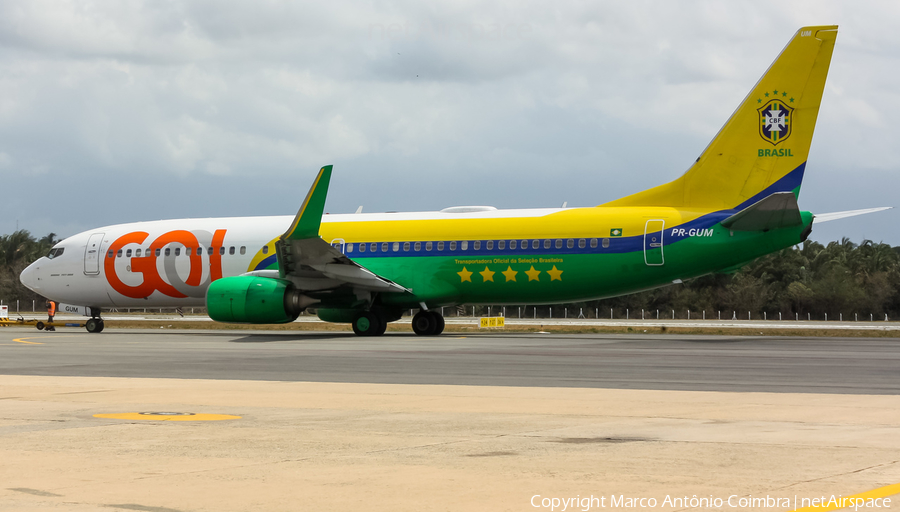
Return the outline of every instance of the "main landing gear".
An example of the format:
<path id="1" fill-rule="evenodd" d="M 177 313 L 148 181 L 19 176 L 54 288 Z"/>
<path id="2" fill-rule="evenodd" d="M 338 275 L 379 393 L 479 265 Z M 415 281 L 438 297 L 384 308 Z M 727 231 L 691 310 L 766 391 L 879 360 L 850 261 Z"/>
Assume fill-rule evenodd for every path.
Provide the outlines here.
<path id="1" fill-rule="evenodd" d="M 355 317 L 352 322 L 352 327 L 355 334 L 361 336 L 380 336 L 384 334 L 389 320 L 394 320 L 399 319 L 399 312 L 396 316 L 389 319 L 380 311 L 360 311 Z M 438 335 L 443 331 L 445 324 L 443 316 L 436 311 L 429 311 L 421 310 L 412 318 L 412 326 L 415 333 L 419 335 Z"/>
<path id="2" fill-rule="evenodd" d="M 387 322 L 384 316 L 372 311 L 361 311 L 354 319 L 352 323 L 352 327 L 355 334 L 361 336 L 381 336 L 386 330 Z"/>
<path id="3" fill-rule="evenodd" d="M 435 311 L 429 311 L 421 310 L 412 318 L 412 328 L 417 335 L 437 335 L 441 333 L 445 327 L 445 323 L 442 315 Z"/>

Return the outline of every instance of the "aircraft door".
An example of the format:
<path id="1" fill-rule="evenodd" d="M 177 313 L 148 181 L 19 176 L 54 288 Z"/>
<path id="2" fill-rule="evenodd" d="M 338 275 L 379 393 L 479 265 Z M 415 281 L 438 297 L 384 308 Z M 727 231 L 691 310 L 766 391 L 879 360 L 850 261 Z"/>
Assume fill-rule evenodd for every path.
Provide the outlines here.
<path id="1" fill-rule="evenodd" d="M 648 220 L 645 225 L 644 242 L 644 257 L 646 265 L 651 266 L 662 266 L 664 263 L 664 244 L 663 240 L 665 224 L 665 220 L 657 220 Z"/>
<path id="2" fill-rule="evenodd" d="M 95 233 L 90 236 L 86 246 L 84 258 L 84 274 L 89 275 L 98 275 L 100 272 L 100 265 L 101 247 L 105 233 Z"/>

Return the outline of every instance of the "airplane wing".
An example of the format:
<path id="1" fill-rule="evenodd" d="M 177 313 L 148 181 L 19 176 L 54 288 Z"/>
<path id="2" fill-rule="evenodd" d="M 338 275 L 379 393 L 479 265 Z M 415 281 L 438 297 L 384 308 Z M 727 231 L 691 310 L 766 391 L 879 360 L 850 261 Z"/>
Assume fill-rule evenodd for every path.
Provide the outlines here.
<path id="1" fill-rule="evenodd" d="M 407 288 L 375 274 L 356 263 L 318 236 L 332 170 L 332 166 L 328 165 L 321 169 L 307 196 L 290 227 L 275 244 L 280 278 L 291 280 L 298 289 L 306 291 L 321 291 L 347 286 L 359 291 L 380 292 L 408 292 Z"/>
<path id="2" fill-rule="evenodd" d="M 821 214 L 814 214 L 814 223 L 821 223 L 845 218 L 854 216 L 861 215 L 892 209 L 894 207 L 878 207 L 876 208 L 863 209 L 848 211 L 827 213 Z"/>

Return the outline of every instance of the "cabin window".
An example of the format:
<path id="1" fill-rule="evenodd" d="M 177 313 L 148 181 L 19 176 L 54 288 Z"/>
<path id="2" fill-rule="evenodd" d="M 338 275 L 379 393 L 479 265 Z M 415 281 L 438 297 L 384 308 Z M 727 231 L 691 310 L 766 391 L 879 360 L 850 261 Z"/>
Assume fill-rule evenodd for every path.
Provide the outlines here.
<path id="1" fill-rule="evenodd" d="M 359 246 L 359 250 L 361 253 L 366 252 L 367 248 L 367 244 L 365 243 L 360 243 Z"/>
<path id="2" fill-rule="evenodd" d="M 198 247 L 196 251 L 196 255 L 198 256 L 202 256 L 203 252 L 203 248 L 202 247 Z"/>
<path id="3" fill-rule="evenodd" d="M 557 239 L 555 242 L 555 248 L 557 249 L 561 249 L 563 244 L 563 242 L 561 239 Z"/>
<path id="4" fill-rule="evenodd" d="M 538 240 L 533 240 L 532 244 L 532 248 L 535 249 L 539 249 L 540 245 L 540 241 Z"/>
<path id="5" fill-rule="evenodd" d="M 354 249 L 354 244 L 352 243 L 346 244 L 346 253 L 352 253 Z"/>
<path id="6" fill-rule="evenodd" d="M 584 239 L 579 239 L 578 241 L 578 245 L 579 249 L 584 249 L 586 245 L 586 240 Z"/>
<path id="7" fill-rule="evenodd" d="M 132 250 L 130 249 L 129 248 L 126 252 L 125 257 L 131 257 L 132 255 Z"/>
<path id="8" fill-rule="evenodd" d="M 140 248 L 139 248 L 135 250 L 135 255 L 136 257 L 140 257 L 142 253 L 142 249 Z"/>
<path id="9" fill-rule="evenodd" d="M 115 253 L 111 250 L 109 251 L 108 252 L 108 258 L 113 258 L 114 254 Z"/>
<path id="10" fill-rule="evenodd" d="M 393 253 L 394 252 L 398 252 L 400 247 L 400 246 L 399 242 L 394 242 L 392 246 Z"/>
<path id="11" fill-rule="evenodd" d="M 480 250 L 481 246 L 481 241 L 474 241 L 473 244 L 473 249 L 476 250 Z"/>
<path id="12" fill-rule="evenodd" d="M 574 240 L 572 239 L 568 239 L 566 243 L 567 249 L 571 249 L 574 248 Z"/>
<path id="13" fill-rule="evenodd" d="M 246 253 L 246 246 L 241 246 L 240 249 L 240 253 L 241 255 L 245 255 Z"/>
<path id="14" fill-rule="evenodd" d="M 433 247 L 433 242 L 429 241 L 427 241 L 425 247 L 426 247 L 426 251 L 432 251 Z"/>
<path id="15" fill-rule="evenodd" d="M 156 248 L 155 251 L 155 256 L 158 257 L 161 255 L 161 250 L 160 248 Z"/>
<path id="16" fill-rule="evenodd" d="M 219 249 L 219 253 L 220 255 L 224 255 L 225 253 L 225 247 L 223 246 L 222 245 Z"/>
<path id="17" fill-rule="evenodd" d="M 439 241 L 437 247 L 438 247 L 438 251 L 443 251 L 444 249 L 444 245 L 445 245 L 443 241 Z"/>
<path id="18" fill-rule="evenodd" d="M 230 246 L 228 251 L 229 255 L 234 255 L 235 253 L 235 248 L 234 246 Z"/>
<path id="19" fill-rule="evenodd" d="M 387 242 L 383 242 L 385 243 L 382 243 L 381 251 L 384 252 L 388 252 L 389 245 Z"/>
<path id="20" fill-rule="evenodd" d="M 418 252 L 419 251 L 421 251 L 421 242 L 415 242 L 414 246 L 414 250 Z"/>
<path id="21" fill-rule="evenodd" d="M 551 240 L 547 239 L 545 241 L 544 239 L 543 245 L 544 249 L 549 249 L 551 246 Z"/>
<path id="22" fill-rule="evenodd" d="M 602 241 L 602 247 L 604 248 L 608 248 L 610 244 L 610 240 L 608 238 L 604 238 Z"/>
<path id="23" fill-rule="evenodd" d="M 167 247 L 166 249 L 165 247 L 165 256 L 170 256 L 171 252 L 171 249 Z"/>
<path id="24" fill-rule="evenodd" d="M 117 252 L 117 257 L 119 257 L 119 258 L 123 256 L 123 250 L 121 249 L 120 248 Z"/>
<path id="25" fill-rule="evenodd" d="M 590 247 L 592 248 L 596 248 L 597 246 L 597 240 L 596 238 L 592 238 L 590 242 Z"/>
<path id="26" fill-rule="evenodd" d="M 451 241 L 449 245 L 451 251 L 455 251 L 456 250 L 457 242 L 455 241 Z"/>
<path id="27" fill-rule="evenodd" d="M 404 252 L 408 252 L 410 249 L 410 242 L 404 242 L 403 246 L 403 250 Z"/>
<path id="28" fill-rule="evenodd" d="M 175 248 L 175 253 L 174 251 L 175 256 L 180 256 L 181 250 L 181 248 L 179 247 L 177 248 Z"/>
<path id="29" fill-rule="evenodd" d="M 214 251 L 213 246 L 212 248 L 211 246 L 207 248 L 207 253 L 208 255 L 212 255 Z M 158 257 L 158 254 L 157 255 Z"/>
<path id="30" fill-rule="evenodd" d="M 268 245 L 266 245 L 262 247 L 262 254 L 268 254 L 269 250 L 269 249 Z"/>
<path id="31" fill-rule="evenodd" d="M 460 244 L 460 249 L 464 251 L 468 249 L 468 241 L 461 241 Z"/>
<path id="32" fill-rule="evenodd" d="M 491 240 L 486 242 L 486 246 L 487 250 L 493 250 L 494 246 L 494 241 Z"/>
<path id="33" fill-rule="evenodd" d="M 517 248 L 517 241 L 515 240 L 511 240 L 510 243 L 509 247 L 512 251 L 513 250 Z M 502 250 L 502 247 L 501 248 Z"/>

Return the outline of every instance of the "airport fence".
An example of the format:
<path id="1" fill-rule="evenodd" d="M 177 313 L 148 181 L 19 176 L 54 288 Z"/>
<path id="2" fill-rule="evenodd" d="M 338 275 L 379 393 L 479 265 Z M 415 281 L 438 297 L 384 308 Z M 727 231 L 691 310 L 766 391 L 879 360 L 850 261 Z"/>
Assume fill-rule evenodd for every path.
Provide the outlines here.
<path id="1" fill-rule="evenodd" d="M 583 320 L 595 319 L 600 320 L 749 320 L 778 321 L 891 321 L 888 314 L 855 311 L 833 313 L 804 311 L 786 314 L 782 312 L 721 310 L 712 311 L 698 310 L 607 308 L 558 305 L 552 306 L 503 306 L 461 305 L 454 307 L 441 307 L 441 313 L 448 318 L 503 316 L 510 319 Z M 153 315 L 157 314 L 206 315 L 206 308 L 195 307 L 191 308 L 115 308 L 106 311 L 113 313 Z M 44 303 L 36 300 L 7 302 L 0 298 L 0 306 L 8 306 L 8 314 L 37 313 L 45 312 Z M 300 314 L 304 316 L 315 316 L 315 309 L 309 309 Z M 413 316 L 418 310 L 412 309 L 404 312 L 404 316 Z"/>

